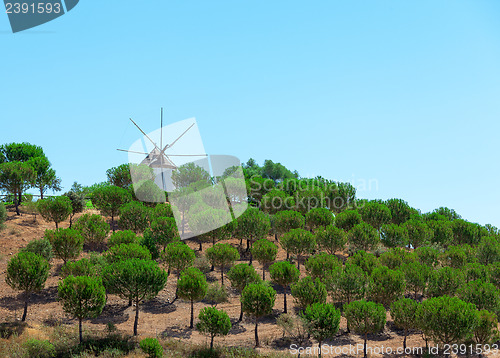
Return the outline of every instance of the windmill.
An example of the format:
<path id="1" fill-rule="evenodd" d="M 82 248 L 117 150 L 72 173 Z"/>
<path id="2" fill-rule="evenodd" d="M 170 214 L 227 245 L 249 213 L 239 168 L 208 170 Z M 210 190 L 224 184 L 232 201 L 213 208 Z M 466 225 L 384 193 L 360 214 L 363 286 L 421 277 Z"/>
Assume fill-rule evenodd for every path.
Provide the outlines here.
<path id="1" fill-rule="evenodd" d="M 179 140 L 195 126 L 196 122 L 192 124 L 186 129 L 174 140 L 169 144 L 163 145 L 163 108 L 161 108 L 160 133 L 160 145 L 158 146 L 139 126 L 131 117 L 130 120 L 144 136 L 153 146 L 153 148 L 150 153 L 120 149 L 116 149 L 119 151 L 143 155 L 145 156 L 140 163 L 140 165 L 145 165 L 153 169 L 154 172 L 161 171 L 162 188 L 165 190 L 165 185 L 164 170 L 176 170 L 178 167 L 170 157 L 207 157 L 207 154 L 168 154 L 167 150 L 172 148 Z"/>

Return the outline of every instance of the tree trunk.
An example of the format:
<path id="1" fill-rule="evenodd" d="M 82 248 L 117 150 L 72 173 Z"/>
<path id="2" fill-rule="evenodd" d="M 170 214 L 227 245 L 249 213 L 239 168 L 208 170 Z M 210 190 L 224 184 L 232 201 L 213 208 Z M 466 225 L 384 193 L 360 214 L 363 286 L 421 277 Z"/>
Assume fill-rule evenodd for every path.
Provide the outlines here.
<path id="1" fill-rule="evenodd" d="M 300 255 L 297 255 L 297 267 L 300 272 L 300 257 L 301 259 Z"/>
<path id="2" fill-rule="evenodd" d="M 200 239 L 199 244 L 199 251 L 202 252 L 202 242 Z"/>
<path id="3" fill-rule="evenodd" d="M 22 202 L 22 192 L 21 190 L 18 194 L 18 198 L 19 206 Z"/>
<path id="4" fill-rule="evenodd" d="M 367 358 L 367 333 L 365 333 L 364 338 L 364 358 Z"/>
<path id="5" fill-rule="evenodd" d="M 322 342 L 320 341 L 318 341 L 319 352 L 318 357 L 321 358 L 322 356 L 321 348 Z"/>
<path id="6" fill-rule="evenodd" d="M 25 301 L 23 315 L 21 321 L 23 322 L 25 321 L 27 316 L 28 302 L 29 302 L 30 294 L 27 292 L 25 292 Z"/>
<path id="7" fill-rule="evenodd" d="M 190 324 L 190 328 L 193 329 L 194 327 L 194 304 L 192 298 L 191 300 L 191 313 Z"/>
<path id="8" fill-rule="evenodd" d="M 55 222 L 56 230 L 58 230 L 58 224 L 59 223 Z"/>
<path id="9" fill-rule="evenodd" d="M 43 199 L 43 190 L 44 189 L 40 188 L 40 197 L 42 201 Z"/>
<path id="10" fill-rule="evenodd" d="M 82 327 L 82 320 L 83 319 L 79 318 L 79 336 L 80 344 L 81 344 L 83 340 Z"/>
<path id="11" fill-rule="evenodd" d="M 250 258 L 249 265 L 251 266 L 253 262 L 253 256 L 250 250 Z"/>
<path id="12" fill-rule="evenodd" d="M 213 350 L 214 336 L 215 335 L 211 335 L 211 339 L 210 348 L 211 352 Z"/>
<path id="13" fill-rule="evenodd" d="M 134 325 L 134 336 L 137 336 L 138 334 L 138 329 L 137 331 L 139 316 L 139 300 L 136 300 L 136 311 Z"/>
<path id="14" fill-rule="evenodd" d="M 275 236 L 274 234 L 275 238 L 275 241 L 278 241 L 278 236 L 275 232 Z"/>
<path id="15" fill-rule="evenodd" d="M 222 266 L 221 269 L 221 284 L 223 287 L 224 283 L 224 266 Z"/>
<path id="16" fill-rule="evenodd" d="M 261 345 L 259 345 L 258 328 L 258 319 L 256 316 L 255 321 L 255 338 L 256 346 L 254 347 L 258 347 Z"/>
<path id="17" fill-rule="evenodd" d="M 19 206 L 19 202 L 17 196 L 17 194 L 15 194 L 14 197 L 14 204 L 17 216 L 18 215 L 20 215 Z"/>
<path id="18" fill-rule="evenodd" d="M 265 281 L 265 266 L 263 263 L 263 269 L 262 267 L 263 271 L 262 280 Z"/>
<path id="19" fill-rule="evenodd" d="M 247 239 L 246 251 L 248 252 L 250 248 L 250 241 L 251 240 Z"/>
<path id="20" fill-rule="evenodd" d="M 406 351 L 406 347 L 407 335 L 407 330 L 405 327 L 404 334 L 404 338 L 403 345 L 404 351 Z"/>
<path id="21" fill-rule="evenodd" d="M 240 303 L 240 314 L 238 322 L 241 322 L 243 318 L 243 306 L 241 302 Z"/>
<path id="22" fill-rule="evenodd" d="M 287 313 L 287 302 L 286 291 L 286 287 L 283 289 L 285 289 L 284 298 L 284 313 Z"/>
<path id="23" fill-rule="evenodd" d="M 112 232 L 115 233 L 114 217 L 114 215 L 111 215 L 111 220 Z"/>
<path id="24" fill-rule="evenodd" d="M 128 303 L 128 307 L 131 307 L 133 303 L 131 298 L 130 298 Z"/>

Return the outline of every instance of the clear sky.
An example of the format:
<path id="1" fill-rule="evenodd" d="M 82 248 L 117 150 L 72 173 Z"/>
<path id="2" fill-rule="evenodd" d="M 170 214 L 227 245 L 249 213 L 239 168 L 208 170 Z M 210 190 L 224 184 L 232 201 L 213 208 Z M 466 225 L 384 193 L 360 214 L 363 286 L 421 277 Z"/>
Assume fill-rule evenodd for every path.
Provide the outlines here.
<path id="1" fill-rule="evenodd" d="M 196 116 L 207 153 L 236 155 L 244 161 L 253 156 L 259 163 L 268 158 L 297 170 L 303 176 L 319 175 L 360 185 L 359 198 L 401 198 L 425 212 L 440 206 L 449 206 L 471 221 L 500 226 L 499 148 L 500 110 L 500 0 L 310 0 L 197 1 L 181 0 L 153 1 L 82 1 L 71 12 L 51 22 L 28 31 L 12 34 L 6 13 L 0 15 L 0 143 L 27 141 L 42 146 L 67 190 L 75 180 L 86 185 L 105 180 L 105 169 L 127 162 L 127 155 L 114 149 L 126 148 L 141 136 L 128 120 L 130 116 L 147 131 L 158 129 L 160 108 L 164 106 L 166 124 Z"/>

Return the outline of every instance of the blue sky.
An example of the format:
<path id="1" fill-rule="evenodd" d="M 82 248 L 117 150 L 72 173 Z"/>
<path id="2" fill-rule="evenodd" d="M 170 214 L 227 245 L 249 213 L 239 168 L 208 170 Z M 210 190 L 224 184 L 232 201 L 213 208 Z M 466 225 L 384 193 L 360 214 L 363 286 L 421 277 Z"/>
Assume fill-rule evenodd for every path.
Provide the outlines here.
<path id="1" fill-rule="evenodd" d="M 251 156 L 261 163 L 269 157 L 306 176 L 319 175 L 360 185 L 371 180 L 373 186 L 357 193 L 363 198 L 401 198 L 425 212 L 440 206 L 450 206 L 471 221 L 500 226 L 498 147 L 500 120 L 500 1 L 431 0 L 219 1 L 82 1 L 73 11 L 51 22 L 28 31 L 12 35 L 6 14 L 0 14 L 0 143 L 28 141 L 42 146 L 67 190 L 75 180 L 86 185 L 105 180 L 105 170 L 127 161 L 127 155 L 114 149 L 128 147 L 140 134 L 127 119 L 132 116 L 147 132 L 158 128 L 160 107 L 164 107 L 166 124 L 195 116 L 208 154 L 232 154 L 246 161 Z"/>

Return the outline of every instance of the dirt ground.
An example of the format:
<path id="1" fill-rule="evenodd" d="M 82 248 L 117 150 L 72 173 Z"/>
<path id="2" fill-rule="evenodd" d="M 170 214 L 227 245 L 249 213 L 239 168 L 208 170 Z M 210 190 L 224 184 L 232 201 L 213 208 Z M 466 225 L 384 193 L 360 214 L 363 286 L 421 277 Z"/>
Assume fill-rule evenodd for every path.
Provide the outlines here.
<path id="1" fill-rule="evenodd" d="M 32 215 L 25 214 L 17 217 L 11 210 L 4 229 L 0 233 L 0 322 L 18 320 L 22 317 L 23 303 L 22 296 L 5 283 L 6 268 L 8 260 L 30 241 L 43 237 L 45 229 L 55 229 L 54 223 L 46 223 L 39 215 L 34 222 Z M 141 305 L 138 330 L 141 337 L 154 336 L 164 336 L 194 343 L 208 342 L 207 338 L 195 330 L 189 329 L 190 303 L 180 300 L 170 303 L 175 295 L 175 275 L 170 275 L 167 286 L 156 298 Z M 67 317 L 57 299 L 57 285 L 61 278 L 58 274 L 63 260 L 53 259 L 50 274 L 44 290 L 32 296 L 28 312 L 27 322 L 32 328 L 59 322 L 70 325 L 77 325 L 77 321 Z M 241 323 L 237 322 L 240 310 L 239 296 L 230 289 L 230 298 L 228 303 L 217 305 L 228 313 L 233 324 L 230 334 L 223 338 L 216 337 L 217 345 L 254 347 L 254 321 L 246 318 Z M 84 322 L 85 327 L 104 330 L 108 322 L 114 323 L 119 330 L 132 333 L 135 307 L 128 307 L 127 302 L 117 296 L 109 295 L 107 303 L 101 316 Z M 284 340 L 282 331 L 276 324 L 276 319 L 283 311 L 283 290 L 276 287 L 278 294 L 272 315 L 262 319 L 259 325 L 259 336 L 262 347 L 258 349 L 264 353 L 274 351 L 288 352 L 291 342 Z M 415 355 L 387 354 L 390 349 L 394 352 L 402 346 L 403 337 L 402 332 L 394 328 L 388 314 L 388 323 L 383 333 L 368 336 L 368 347 L 373 350 L 372 357 L 380 357 L 382 348 L 385 357 L 412 357 Z M 331 357 L 362 356 L 362 352 L 353 354 L 352 348 L 362 350 L 363 338 L 357 335 L 345 333 L 346 323 L 342 317 L 340 335 L 326 344 L 334 346 L 337 353 L 323 354 Z M 412 333 L 407 341 L 407 347 L 424 347 L 425 343 L 420 334 Z M 216 271 L 208 274 L 208 281 L 213 282 L 220 281 L 220 272 Z M 294 312 L 293 297 L 287 296 L 289 312 Z M 207 303 L 199 302 L 194 305 L 196 315 Z M 194 250 L 198 250 L 198 242 L 187 242 Z M 233 239 L 225 241 L 237 247 L 239 240 Z M 262 275 L 262 269 L 260 263 L 254 262 L 257 271 Z M 280 250 L 278 260 L 286 259 L 285 252 Z M 63 222 L 60 227 L 68 227 L 70 222 Z M 301 265 L 301 274 L 305 275 L 304 265 Z M 204 243 L 203 249 L 208 248 L 211 244 Z M 309 342 L 308 345 L 318 346 L 316 342 Z M 226 286 L 230 286 L 229 280 L 225 280 Z M 88 254 L 83 252 L 82 257 Z"/>

